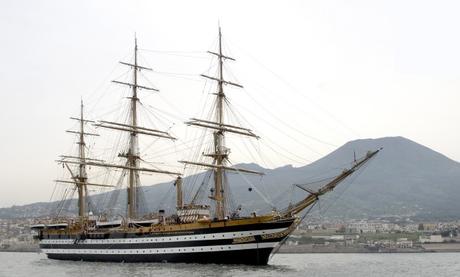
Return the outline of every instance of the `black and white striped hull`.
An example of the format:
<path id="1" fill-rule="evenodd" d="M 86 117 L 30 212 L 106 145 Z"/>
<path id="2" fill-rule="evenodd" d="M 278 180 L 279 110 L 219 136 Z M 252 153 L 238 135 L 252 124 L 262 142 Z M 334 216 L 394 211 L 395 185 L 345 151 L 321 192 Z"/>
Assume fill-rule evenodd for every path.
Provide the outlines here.
<path id="1" fill-rule="evenodd" d="M 72 237 L 48 238 L 42 239 L 40 243 L 41 250 L 51 259 L 117 262 L 169 262 L 247 264 L 267 264 L 269 256 L 278 243 L 290 233 L 291 220 L 284 222 L 256 224 L 230 227 L 216 228 L 201 230 L 193 230 L 185 234 L 181 233 L 176 236 L 173 232 L 167 235 L 149 234 L 138 235 L 134 237 L 121 233 L 112 233 L 109 237 L 96 239 L 92 238 L 81 240 Z"/>

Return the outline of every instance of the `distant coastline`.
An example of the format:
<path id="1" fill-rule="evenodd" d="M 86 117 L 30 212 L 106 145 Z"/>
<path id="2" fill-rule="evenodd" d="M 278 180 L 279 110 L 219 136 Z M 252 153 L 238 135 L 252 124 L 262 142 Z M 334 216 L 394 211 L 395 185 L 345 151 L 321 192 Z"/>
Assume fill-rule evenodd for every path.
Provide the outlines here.
<path id="1" fill-rule="evenodd" d="M 296 245 L 294 246 L 288 245 L 281 247 L 278 253 L 288 254 L 299 253 L 422 253 L 445 252 L 460 252 L 460 243 L 430 243 L 426 244 L 423 244 L 423 246 L 415 248 L 378 248 L 356 247 L 351 247 L 346 246 L 342 247 L 333 246 L 329 246 L 314 244 L 310 244 Z"/>

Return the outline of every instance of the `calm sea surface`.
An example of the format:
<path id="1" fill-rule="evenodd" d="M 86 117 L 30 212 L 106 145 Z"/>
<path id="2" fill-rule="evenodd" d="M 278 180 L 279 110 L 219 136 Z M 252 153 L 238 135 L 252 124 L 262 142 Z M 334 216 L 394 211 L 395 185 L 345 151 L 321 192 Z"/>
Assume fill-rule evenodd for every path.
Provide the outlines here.
<path id="1" fill-rule="evenodd" d="M 252 266 L 180 264 L 133 264 L 111 263 L 96 263 L 48 260 L 44 254 L 32 253 L 0 253 L 0 276 L 89 276 L 128 276 L 132 277 L 151 276 L 279 276 L 285 277 L 290 276 L 460 276 L 460 253 L 432 253 L 398 254 L 277 254 L 270 262 L 269 266 L 258 267 Z"/>

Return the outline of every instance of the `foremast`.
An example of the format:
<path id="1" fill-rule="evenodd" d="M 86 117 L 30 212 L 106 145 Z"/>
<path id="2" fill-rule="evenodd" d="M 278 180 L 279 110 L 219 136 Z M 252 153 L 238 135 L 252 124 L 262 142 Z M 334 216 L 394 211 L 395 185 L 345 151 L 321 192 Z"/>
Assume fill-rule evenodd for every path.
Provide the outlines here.
<path id="1" fill-rule="evenodd" d="M 227 184 L 225 184 L 225 171 L 232 171 L 240 173 L 247 173 L 263 175 L 264 173 L 227 166 L 230 151 L 225 145 L 225 132 L 226 132 L 258 138 L 260 138 L 249 129 L 227 124 L 225 123 L 224 112 L 225 102 L 228 101 L 224 92 L 224 85 L 229 85 L 242 88 L 239 84 L 228 81 L 224 79 L 223 68 L 224 60 L 236 60 L 227 56 L 222 53 L 222 35 L 220 26 L 219 25 L 218 36 L 218 53 L 209 51 L 207 52 L 218 57 L 218 73 L 217 77 L 213 77 L 202 74 L 203 77 L 217 82 L 217 87 L 215 107 L 214 121 L 193 118 L 185 124 L 212 129 L 214 130 L 213 135 L 213 153 L 203 153 L 204 156 L 213 158 L 213 162 L 209 164 L 189 161 L 179 161 L 182 163 L 203 167 L 207 167 L 212 169 L 214 174 L 214 183 L 213 194 L 209 197 L 215 201 L 215 217 L 220 220 L 226 217 L 226 200 L 225 192 Z"/>

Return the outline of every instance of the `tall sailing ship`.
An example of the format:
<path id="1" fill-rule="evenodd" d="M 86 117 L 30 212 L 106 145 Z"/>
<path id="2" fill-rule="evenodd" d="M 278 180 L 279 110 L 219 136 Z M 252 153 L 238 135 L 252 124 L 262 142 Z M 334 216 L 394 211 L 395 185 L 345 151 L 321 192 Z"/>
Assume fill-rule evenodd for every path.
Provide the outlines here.
<path id="1" fill-rule="evenodd" d="M 199 203 L 195 197 L 188 203 L 184 202 L 182 173 L 141 166 L 142 154 L 139 149 L 139 136 L 147 136 L 161 139 L 172 140 L 177 139 L 167 132 L 143 126 L 138 123 L 139 103 L 138 90 L 157 90 L 138 84 L 138 75 L 140 71 L 152 69 L 138 64 L 138 48 L 136 40 L 134 51 L 134 63 L 121 63 L 133 69 L 132 82 L 113 81 L 129 88 L 133 91 L 129 98 L 130 104 L 128 121 L 123 122 L 105 121 L 92 121 L 84 117 L 84 107 L 82 101 L 80 116 L 71 118 L 79 122 L 79 131 L 70 131 L 78 136 L 78 156 L 62 156 L 58 162 L 70 173 L 70 179 L 55 181 L 73 185 L 78 194 L 78 217 L 56 218 L 36 224 L 30 227 L 37 231 L 37 237 L 41 249 L 50 259 L 121 262 L 172 262 L 250 264 L 263 265 L 268 263 L 269 258 L 288 237 L 300 223 L 307 208 L 311 208 L 318 201 L 320 196 L 331 191 L 340 183 L 359 169 L 380 151 L 369 151 L 363 158 L 354 161 L 351 167 L 343 171 L 316 190 L 302 188 L 308 193 L 304 198 L 283 208 L 259 215 L 255 213 L 243 216 L 238 212 L 241 208 L 231 211 L 229 207 L 229 196 L 227 192 L 232 184 L 228 180 L 227 173 L 264 175 L 262 172 L 235 167 L 228 163 L 230 152 L 225 143 L 225 137 L 227 133 L 253 138 L 260 138 L 250 129 L 227 123 L 224 117 L 225 104 L 229 101 L 224 91 L 224 86 L 242 87 L 241 85 L 224 79 L 223 65 L 226 60 L 235 60 L 222 52 L 222 35 L 219 27 L 218 50 L 210 53 L 218 59 L 218 76 L 201 75 L 205 78 L 217 83 L 212 118 L 205 119 L 193 118 L 185 124 L 210 130 L 213 136 L 212 145 L 203 153 L 201 161 L 179 161 L 187 166 L 207 169 L 208 180 L 212 185 L 210 198 L 212 204 Z M 110 185 L 93 183 L 87 175 L 87 167 L 98 167 L 121 171 L 120 182 L 127 182 L 127 204 L 125 217 L 115 216 L 95 215 L 88 211 L 88 187 L 110 187 Z M 140 173 L 159 174 L 173 176 L 176 196 L 175 211 L 169 214 L 164 210 L 146 214 L 139 211 L 141 199 Z M 128 146 L 117 156 L 124 159 L 124 163 L 118 164 L 87 157 L 86 137 L 98 134 L 87 132 L 85 128 L 89 124 L 102 128 L 129 133 Z"/>

